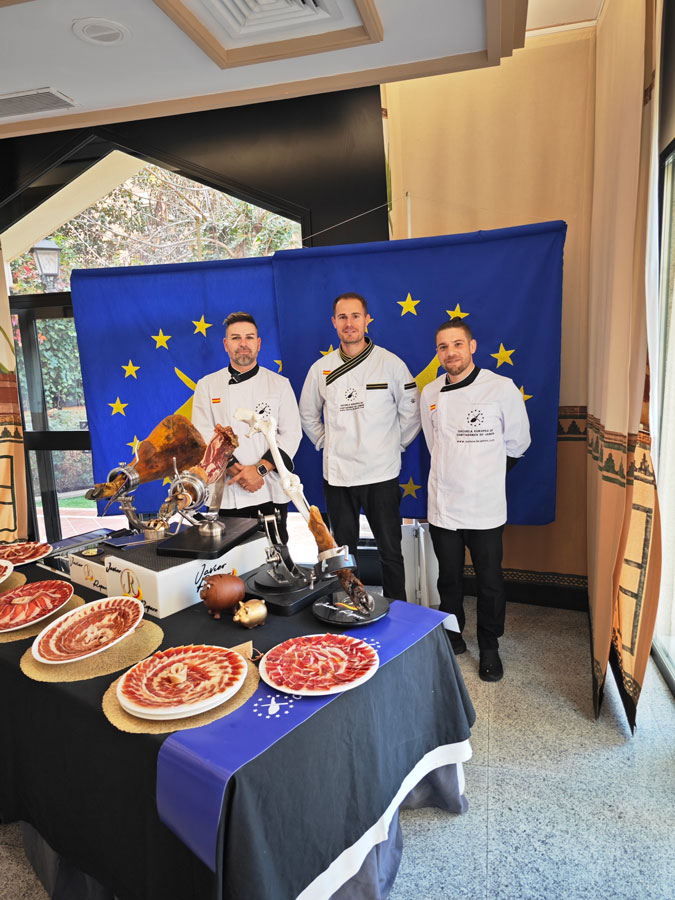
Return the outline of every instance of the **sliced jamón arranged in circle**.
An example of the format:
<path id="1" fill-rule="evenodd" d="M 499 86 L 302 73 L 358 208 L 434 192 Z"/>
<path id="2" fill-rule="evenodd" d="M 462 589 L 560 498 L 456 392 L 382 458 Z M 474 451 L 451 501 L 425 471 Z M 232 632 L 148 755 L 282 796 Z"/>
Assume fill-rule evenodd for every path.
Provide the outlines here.
<path id="1" fill-rule="evenodd" d="M 0 631 L 8 631 L 34 624 L 52 614 L 62 607 L 69 600 L 73 593 L 73 586 L 69 583 L 58 579 L 29 583 L 0 595 Z"/>
<path id="2" fill-rule="evenodd" d="M 18 566 L 41 559 L 50 553 L 53 549 L 51 545 L 46 543 L 26 541 L 7 545 L 0 545 L 0 558 L 11 562 L 14 566 Z"/>
<path id="3" fill-rule="evenodd" d="M 323 634 L 303 636 L 287 640 L 268 652 L 264 659 L 264 677 L 268 684 L 285 692 L 312 693 L 320 694 L 331 693 L 346 689 L 364 681 L 373 674 L 379 664 L 379 658 L 375 650 L 363 641 L 348 635 Z"/>
<path id="4" fill-rule="evenodd" d="M 219 696 L 232 695 L 243 683 L 247 673 L 246 663 L 238 653 L 223 647 L 204 645 L 188 645 L 159 651 L 129 670 L 120 682 L 118 688 L 118 698 L 124 707 L 132 711 L 135 706 L 147 710 L 169 710 L 192 705 L 197 707 L 217 700 Z"/>
<path id="5" fill-rule="evenodd" d="M 98 653 L 117 642 L 135 629 L 143 616 L 143 604 L 130 597 L 113 597 L 92 602 L 61 618 L 43 631 L 36 641 L 37 658 L 44 662 L 54 663 L 76 661 Z"/>

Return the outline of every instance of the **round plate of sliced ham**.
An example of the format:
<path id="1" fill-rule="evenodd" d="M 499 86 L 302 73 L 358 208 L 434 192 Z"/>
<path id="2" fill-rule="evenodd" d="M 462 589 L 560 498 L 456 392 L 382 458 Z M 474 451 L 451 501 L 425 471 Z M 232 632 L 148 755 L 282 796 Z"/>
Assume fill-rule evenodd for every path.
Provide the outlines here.
<path id="1" fill-rule="evenodd" d="M 135 716 L 148 719 L 171 719 L 187 717 L 214 708 L 232 697 L 243 685 L 248 671 L 246 662 L 239 653 L 222 647 L 206 645 L 188 645 L 158 651 L 126 672 L 117 684 L 117 697 L 123 709 Z"/>
<path id="2" fill-rule="evenodd" d="M 0 548 L 0 555 L 3 560 L 11 562 L 15 567 L 37 561 L 43 558 L 53 551 L 52 545 L 45 543 L 27 541 L 5 545 Z"/>
<path id="3" fill-rule="evenodd" d="M 378 653 L 364 641 L 347 635 L 337 634 L 318 634 L 290 639 L 276 646 L 263 657 L 259 666 L 261 678 L 271 687 L 285 693 L 303 696 L 316 696 L 341 692 L 358 686 L 374 675 L 379 665 Z"/>
<path id="4" fill-rule="evenodd" d="M 50 664 L 60 664 L 82 660 L 108 649 L 134 631 L 143 617 L 144 609 L 142 601 L 126 596 L 117 596 L 94 601 L 64 614 L 44 628 L 33 643 L 32 654 L 38 662 Z"/>
<path id="5" fill-rule="evenodd" d="M 14 566 L 12 562 L 8 560 L 0 558 L 0 584 L 7 580 L 12 573 L 14 568 Z"/>
<path id="6" fill-rule="evenodd" d="M 57 611 L 68 602 L 73 593 L 73 587 L 70 583 L 59 580 L 50 580 L 29 583 L 0 595 L 0 632 L 11 631 L 34 624 Z"/>

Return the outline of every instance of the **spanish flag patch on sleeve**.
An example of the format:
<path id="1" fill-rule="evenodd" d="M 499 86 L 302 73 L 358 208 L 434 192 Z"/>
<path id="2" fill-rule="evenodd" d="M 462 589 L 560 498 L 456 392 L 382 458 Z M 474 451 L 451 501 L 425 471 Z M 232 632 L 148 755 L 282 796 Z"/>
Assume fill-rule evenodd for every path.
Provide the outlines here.
<path id="1" fill-rule="evenodd" d="M 212 403 L 215 404 L 219 403 L 221 402 L 221 398 L 219 397 L 215 398 L 212 398 Z"/>
<path id="2" fill-rule="evenodd" d="M 436 409 L 436 404 L 434 404 L 430 406 L 430 411 L 432 411 Z"/>

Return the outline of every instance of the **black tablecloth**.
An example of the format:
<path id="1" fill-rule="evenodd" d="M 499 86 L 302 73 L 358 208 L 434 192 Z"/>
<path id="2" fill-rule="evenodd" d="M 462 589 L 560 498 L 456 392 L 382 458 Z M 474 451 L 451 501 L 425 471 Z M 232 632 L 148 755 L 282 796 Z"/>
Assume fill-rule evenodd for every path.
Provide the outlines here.
<path id="1" fill-rule="evenodd" d="M 155 800 L 156 760 L 164 735 L 133 735 L 120 732 L 107 721 L 100 706 L 103 694 L 120 673 L 74 683 L 46 684 L 33 681 L 20 672 L 19 661 L 33 639 L 0 645 L 0 723 L 0 815 L 5 822 L 23 820 L 31 824 L 59 854 L 112 890 L 122 900 L 206 900 L 211 897 L 281 900 L 293 898 L 381 816 L 410 770 L 433 747 L 468 740 L 475 714 L 442 627 L 437 628 L 357 689 L 345 693 L 232 776 L 225 795 L 219 872 L 216 877 L 158 819 Z M 291 617 L 269 616 L 266 624 L 249 632 L 228 620 L 214 621 L 200 603 L 158 622 L 166 635 L 161 647 L 200 642 L 231 646 L 251 638 L 262 653 L 291 636 L 320 630 L 309 609 Z M 53 577 L 37 566 L 23 567 L 30 581 Z M 78 586 L 76 591 L 87 600 L 100 596 Z"/>

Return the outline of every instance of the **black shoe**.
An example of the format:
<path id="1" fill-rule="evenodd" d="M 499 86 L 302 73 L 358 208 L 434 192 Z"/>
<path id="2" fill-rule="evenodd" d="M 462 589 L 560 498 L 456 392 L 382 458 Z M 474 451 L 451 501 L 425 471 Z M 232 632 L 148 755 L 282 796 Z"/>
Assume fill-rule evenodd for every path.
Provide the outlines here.
<path id="1" fill-rule="evenodd" d="M 466 652 L 467 646 L 461 634 L 451 633 L 450 636 L 450 640 L 454 653 L 456 656 Z"/>
<path id="2" fill-rule="evenodd" d="M 480 650 L 479 677 L 483 680 L 489 682 L 495 682 L 501 680 L 503 676 L 503 666 L 497 649 Z"/>

